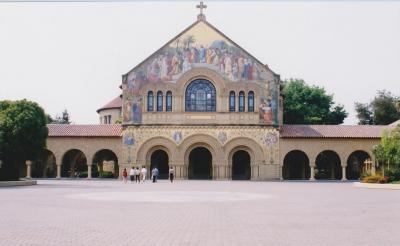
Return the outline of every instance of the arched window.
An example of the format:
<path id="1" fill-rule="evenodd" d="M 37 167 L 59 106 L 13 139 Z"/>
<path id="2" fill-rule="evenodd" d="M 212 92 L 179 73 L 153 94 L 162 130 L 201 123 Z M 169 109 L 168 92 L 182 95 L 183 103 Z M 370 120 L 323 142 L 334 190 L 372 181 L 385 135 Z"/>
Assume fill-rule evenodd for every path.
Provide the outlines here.
<path id="1" fill-rule="evenodd" d="M 186 89 L 185 98 L 185 110 L 191 112 L 216 112 L 216 93 L 214 85 L 210 81 L 203 79 L 196 79 L 189 84 Z"/>
<path id="2" fill-rule="evenodd" d="M 152 110 L 153 112 L 153 102 L 154 104 L 153 97 L 153 92 L 151 91 L 149 91 L 147 97 L 147 111 L 151 112 Z"/>
<path id="3" fill-rule="evenodd" d="M 244 112 L 245 110 L 245 96 L 243 91 L 240 91 L 239 94 L 239 112 Z"/>
<path id="4" fill-rule="evenodd" d="M 167 91 L 166 96 L 166 111 L 172 111 L 172 93 L 171 91 Z"/>
<path id="5" fill-rule="evenodd" d="M 158 91 L 157 94 L 157 111 L 163 111 L 163 93 L 160 91 Z"/>
<path id="6" fill-rule="evenodd" d="M 251 90 L 248 94 L 248 112 L 254 112 L 254 92 L 252 91 Z"/>
<path id="7" fill-rule="evenodd" d="M 229 95 L 229 110 L 230 112 L 234 112 L 235 110 L 235 92 L 233 91 L 231 91 Z"/>

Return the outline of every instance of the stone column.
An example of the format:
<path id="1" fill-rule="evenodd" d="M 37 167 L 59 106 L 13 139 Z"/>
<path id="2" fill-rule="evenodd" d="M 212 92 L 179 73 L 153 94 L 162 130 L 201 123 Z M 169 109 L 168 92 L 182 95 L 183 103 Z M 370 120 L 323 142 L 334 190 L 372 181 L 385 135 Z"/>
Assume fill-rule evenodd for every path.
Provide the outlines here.
<path id="1" fill-rule="evenodd" d="M 346 175 L 346 166 L 342 166 L 342 179 L 340 180 L 345 181 L 347 180 Z"/>
<path id="2" fill-rule="evenodd" d="M 28 160 L 27 159 L 25 163 L 26 163 L 27 170 L 27 174 L 26 178 L 29 179 L 31 179 L 31 169 L 32 161 Z"/>
<path id="3" fill-rule="evenodd" d="M 88 174 L 87 179 L 91 179 L 92 177 L 92 165 L 90 164 L 86 165 L 88 166 Z"/>
<path id="4" fill-rule="evenodd" d="M 61 177 L 61 163 L 56 163 L 56 167 L 57 171 L 56 179 L 60 179 Z"/>
<path id="5" fill-rule="evenodd" d="M 283 181 L 283 163 L 282 165 L 278 165 L 280 166 L 279 169 L 279 177 L 280 181 Z"/>
<path id="6" fill-rule="evenodd" d="M 310 163 L 310 179 L 308 180 L 312 181 L 315 181 L 315 163 Z"/>

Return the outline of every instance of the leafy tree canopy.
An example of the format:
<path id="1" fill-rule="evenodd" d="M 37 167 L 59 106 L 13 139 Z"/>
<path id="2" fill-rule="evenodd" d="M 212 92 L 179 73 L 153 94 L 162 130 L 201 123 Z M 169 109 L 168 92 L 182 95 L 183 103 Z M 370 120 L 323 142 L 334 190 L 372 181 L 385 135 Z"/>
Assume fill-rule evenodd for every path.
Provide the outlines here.
<path id="1" fill-rule="evenodd" d="M 400 169 L 400 125 L 391 130 L 388 130 L 384 132 L 381 139 L 381 143 L 374 148 L 374 154 L 377 161 L 387 169 L 394 168 Z"/>
<path id="2" fill-rule="evenodd" d="M 17 101 L 0 101 L 0 157 L 4 163 L 0 171 L 0 179 L 4 179 L 13 180 L 18 179 L 19 175 L 18 170 L 19 165 L 21 165 L 27 160 L 31 160 L 36 159 L 45 146 L 48 134 L 48 130 L 46 126 L 46 116 L 43 110 L 37 103 L 25 100 L 21 100 Z"/>
<path id="3" fill-rule="evenodd" d="M 52 118 L 51 115 L 47 115 L 47 122 L 51 124 L 71 124 L 70 117 L 68 112 L 65 108 L 63 112 L 62 110 L 61 116 L 57 115 L 56 116 L 55 118 Z"/>
<path id="4" fill-rule="evenodd" d="M 320 87 L 307 85 L 302 79 L 292 79 L 284 81 L 283 86 L 284 104 L 283 119 L 285 124 L 341 124 L 347 116 L 349 114 L 344 110 L 344 106 L 340 104 L 335 105 L 332 95 L 327 94 L 324 88 Z"/>
<path id="5" fill-rule="evenodd" d="M 385 90 L 377 91 L 377 95 L 370 102 L 365 104 L 356 102 L 355 105 L 355 109 L 357 113 L 357 117 L 360 125 L 372 124 L 379 125 L 386 125 L 392 123 L 400 118 L 400 97 L 394 95 L 390 92 Z"/>

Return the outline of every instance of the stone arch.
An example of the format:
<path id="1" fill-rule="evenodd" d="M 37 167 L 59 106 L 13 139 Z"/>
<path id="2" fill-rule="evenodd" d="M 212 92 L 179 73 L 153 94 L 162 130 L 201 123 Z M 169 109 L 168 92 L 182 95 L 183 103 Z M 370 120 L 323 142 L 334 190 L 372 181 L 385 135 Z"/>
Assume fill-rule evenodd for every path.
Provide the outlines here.
<path id="1" fill-rule="evenodd" d="M 238 137 L 233 139 L 232 139 L 225 144 L 224 149 L 228 163 L 227 172 L 226 176 L 228 179 L 232 179 L 233 165 L 233 156 L 236 152 L 241 150 L 245 151 L 249 154 L 250 158 L 251 178 L 258 178 L 258 172 L 257 168 L 262 162 L 264 158 L 264 154 L 262 149 L 260 145 L 255 141 L 249 138 L 245 137 Z"/>
<path id="2" fill-rule="evenodd" d="M 346 172 L 346 178 L 350 180 L 354 180 L 359 179 L 362 173 L 364 162 L 367 159 L 371 159 L 371 155 L 366 151 L 362 150 L 356 150 L 354 151 L 348 155 L 347 159 Z"/>
<path id="3" fill-rule="evenodd" d="M 306 153 L 304 151 L 300 150 L 291 150 L 284 155 L 282 171 L 282 178 L 285 180 L 305 180 L 310 178 L 310 160 Z"/>
<path id="4" fill-rule="evenodd" d="M 179 161 L 183 164 L 184 168 L 183 177 L 188 178 L 189 155 L 192 150 L 198 147 L 203 147 L 207 149 L 211 153 L 212 157 L 212 176 L 214 179 L 219 177 L 219 173 L 218 168 L 221 164 L 226 163 L 225 155 L 221 145 L 216 138 L 206 134 L 195 134 L 184 139 L 179 146 Z"/>
<path id="5" fill-rule="evenodd" d="M 47 149 L 43 149 L 41 153 L 40 154 L 39 158 L 32 163 L 31 176 L 34 178 L 52 178 L 56 177 L 56 158 L 55 154 L 51 151 Z"/>
<path id="6" fill-rule="evenodd" d="M 164 137 L 156 137 L 149 139 L 142 144 L 139 148 L 137 152 L 136 165 L 139 166 L 145 166 L 149 168 L 150 168 L 150 159 L 152 152 L 153 152 L 158 149 L 162 149 L 165 150 L 168 155 L 169 159 L 169 163 L 175 163 L 177 158 L 177 149 L 176 145 L 173 141 L 168 139 Z"/>
<path id="7" fill-rule="evenodd" d="M 118 179 L 119 173 L 119 160 L 117 155 L 113 150 L 109 149 L 100 149 L 94 153 L 91 160 L 92 160 L 92 177 L 98 177 L 103 172 L 112 172 L 114 177 Z"/>
<path id="8" fill-rule="evenodd" d="M 316 170 L 315 177 L 316 179 L 325 180 L 338 180 L 342 178 L 342 171 L 341 164 L 342 162 L 339 154 L 336 152 L 332 150 L 324 150 L 319 153 L 316 158 L 315 163 Z"/>
<path id="9" fill-rule="evenodd" d="M 177 81 L 176 83 L 176 87 L 177 93 L 181 93 L 182 96 L 184 96 L 184 92 L 186 91 L 186 87 L 194 80 L 199 79 L 205 79 L 210 81 L 214 86 L 216 90 L 216 94 L 220 96 L 226 94 L 225 85 L 225 83 L 223 77 L 217 72 L 211 69 L 201 67 L 197 68 L 193 68 L 188 71 L 181 76 Z"/>
<path id="10" fill-rule="evenodd" d="M 163 179 L 167 179 L 168 177 L 168 172 L 170 161 L 171 152 L 169 149 L 164 146 L 160 145 L 156 145 L 151 148 L 148 151 L 146 155 L 146 167 L 149 171 L 150 170 L 149 174 L 151 174 L 151 171 L 156 166 L 159 171 L 159 178 Z M 166 160 L 156 160 L 156 154 L 159 154 L 160 151 L 165 153 L 166 156 Z M 164 163 L 153 163 L 156 161 L 161 161 Z M 166 163 L 163 162 L 167 161 L 166 162 Z"/>
<path id="11" fill-rule="evenodd" d="M 87 171 L 87 159 L 86 155 L 83 151 L 79 149 L 73 148 L 74 149 L 70 149 L 64 153 L 61 162 L 61 168 L 62 168 L 61 172 L 61 176 L 64 177 L 81 177 L 81 174 Z"/>

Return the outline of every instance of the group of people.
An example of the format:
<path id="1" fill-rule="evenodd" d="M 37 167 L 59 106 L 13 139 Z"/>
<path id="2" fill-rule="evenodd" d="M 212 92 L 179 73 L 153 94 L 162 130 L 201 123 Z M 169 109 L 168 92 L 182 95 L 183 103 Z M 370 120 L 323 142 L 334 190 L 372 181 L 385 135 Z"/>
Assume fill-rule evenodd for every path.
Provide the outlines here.
<path id="1" fill-rule="evenodd" d="M 140 183 L 141 181 L 145 182 L 146 178 L 147 171 L 146 167 L 142 166 L 140 170 L 139 167 L 132 167 L 129 172 L 129 176 L 131 183 L 136 182 L 136 183 Z M 153 183 L 157 182 L 159 174 L 159 170 L 155 166 L 151 171 L 151 178 Z M 127 183 L 128 179 L 128 173 L 126 168 L 124 168 L 122 172 L 122 178 L 123 182 Z M 173 167 L 169 167 L 169 179 L 172 184 L 174 177 L 174 171 Z"/>

